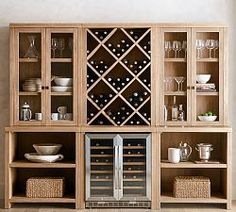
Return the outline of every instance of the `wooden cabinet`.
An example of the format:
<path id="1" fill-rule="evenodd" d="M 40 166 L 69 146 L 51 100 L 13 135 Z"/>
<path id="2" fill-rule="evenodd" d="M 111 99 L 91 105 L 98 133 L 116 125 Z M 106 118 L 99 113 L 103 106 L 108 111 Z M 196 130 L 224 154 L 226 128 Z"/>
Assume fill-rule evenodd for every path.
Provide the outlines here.
<path id="1" fill-rule="evenodd" d="M 11 125 L 18 125 L 69 125 L 76 124 L 78 114 L 76 105 L 78 88 L 77 90 L 78 74 L 76 70 L 77 58 L 77 30 L 76 28 L 47 28 L 43 27 L 39 28 L 33 27 L 30 28 L 20 27 L 11 29 L 11 69 L 11 83 L 12 87 L 11 92 Z M 59 117 L 60 120 L 52 120 L 51 115 L 53 113 L 58 113 L 57 109 L 61 106 L 67 106 L 67 113 L 71 114 L 69 118 Z M 29 104 L 32 112 L 32 116 L 30 121 L 23 121 L 21 115 L 21 108 L 24 103 Z M 59 82 L 59 87 L 53 79 L 62 77 L 71 80 L 70 84 L 64 86 L 64 82 Z M 52 40 L 56 41 L 55 50 L 51 50 L 51 44 Z M 41 113 L 41 118 L 39 120 L 35 118 L 36 113 Z"/>
<path id="2" fill-rule="evenodd" d="M 76 208 L 84 208 L 90 205 L 86 200 L 86 180 L 85 160 L 88 150 L 85 149 L 85 134 L 91 135 L 95 134 L 103 137 L 109 133 L 115 135 L 119 134 L 129 136 L 134 135 L 150 135 L 150 158 L 146 167 L 151 174 L 147 177 L 152 188 L 145 192 L 152 209 L 159 209 L 162 203 L 220 203 L 225 204 L 227 208 L 231 207 L 230 177 L 231 173 L 231 130 L 228 125 L 227 53 L 227 27 L 216 25 L 149 24 L 13 24 L 10 27 L 10 126 L 6 128 L 5 163 L 6 178 L 5 207 L 8 208 L 17 203 L 63 203 L 74 204 Z M 207 175 L 212 183 L 212 197 L 208 199 L 183 199 L 173 198 L 172 181 L 176 175 L 201 175 Z M 28 178 L 35 175 L 40 176 L 63 176 L 66 180 L 65 197 L 57 199 L 30 199 L 25 197 L 25 183 Z M 187 141 L 194 148 L 198 142 L 211 142 L 215 148 L 212 158 L 220 161 L 220 164 L 195 164 L 194 161 L 198 158 L 197 152 L 193 151 L 189 162 L 174 164 L 167 163 L 167 148 L 176 147 L 181 140 Z M 33 151 L 32 143 L 49 143 L 62 143 L 65 158 L 62 162 L 50 163 L 33 163 L 24 159 L 24 153 Z M 176 107 L 182 106 L 185 115 L 172 120 L 171 108 L 176 98 Z M 24 103 L 28 104 L 32 112 L 31 120 L 22 120 L 21 108 Z M 210 122 L 200 121 L 198 116 L 210 111 L 217 115 L 216 121 Z M 210 74 L 210 79 L 206 85 L 197 83 L 198 74 Z M 143 207 L 136 197 L 134 206 Z M 107 147 L 112 148 L 114 144 L 110 143 Z M 63 79 L 70 82 L 64 85 Z M 112 189 L 109 194 L 113 196 Z"/>
<path id="3" fill-rule="evenodd" d="M 162 125 L 209 125 L 227 125 L 227 89 L 225 81 L 226 73 L 226 58 L 227 43 L 225 39 L 226 35 L 223 28 L 212 27 L 202 28 L 185 28 L 180 27 L 176 28 L 165 28 L 161 29 L 161 46 L 163 46 L 161 68 L 162 72 L 160 77 L 163 82 L 163 86 L 161 86 L 160 123 Z M 185 112 L 184 121 L 171 121 L 171 107 L 173 103 L 175 97 L 177 106 L 178 105 L 182 104 Z M 197 76 L 200 74 L 210 74 L 210 79 L 207 85 L 212 85 L 214 89 L 200 89 L 202 85 L 197 82 Z M 218 118 L 213 122 L 200 121 L 198 116 L 209 111 L 213 112 Z M 209 39 L 218 44 L 219 45 L 208 49 L 206 44 Z M 173 45 L 174 43 L 179 41 L 181 45 L 174 50 L 172 46 L 168 47 L 169 44 Z M 167 108 L 168 112 L 166 121 L 163 114 L 164 106 Z M 198 48 L 197 43 L 202 40 L 202 47 Z"/>

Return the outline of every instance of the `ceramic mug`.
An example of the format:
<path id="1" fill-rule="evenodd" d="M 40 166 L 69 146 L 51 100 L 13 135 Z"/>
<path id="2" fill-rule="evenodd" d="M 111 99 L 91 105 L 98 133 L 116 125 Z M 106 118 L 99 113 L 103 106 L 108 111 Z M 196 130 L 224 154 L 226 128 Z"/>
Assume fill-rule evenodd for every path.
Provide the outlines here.
<path id="1" fill-rule="evenodd" d="M 51 119 L 55 121 L 58 120 L 59 120 L 59 113 L 51 113 Z"/>
<path id="2" fill-rule="evenodd" d="M 73 120 L 73 114 L 71 113 L 66 113 L 64 116 L 64 120 Z"/>
<path id="3" fill-rule="evenodd" d="M 178 148 L 168 148 L 168 161 L 171 163 L 179 163 L 180 161 L 180 149 Z"/>
<path id="4" fill-rule="evenodd" d="M 42 119 L 42 113 L 35 113 L 35 120 L 41 121 Z"/>
<path id="5" fill-rule="evenodd" d="M 57 108 L 58 113 L 62 114 L 66 114 L 67 112 L 67 107 L 65 106 L 61 106 Z"/>

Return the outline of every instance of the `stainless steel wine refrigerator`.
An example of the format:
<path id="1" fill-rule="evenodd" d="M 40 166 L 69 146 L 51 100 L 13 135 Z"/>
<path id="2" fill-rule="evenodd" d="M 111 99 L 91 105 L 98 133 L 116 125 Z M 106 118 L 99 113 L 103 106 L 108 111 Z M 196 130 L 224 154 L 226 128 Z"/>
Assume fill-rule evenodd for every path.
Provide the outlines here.
<path id="1" fill-rule="evenodd" d="M 151 201 L 151 134 L 86 134 L 86 206 L 91 207 L 150 207 Z"/>

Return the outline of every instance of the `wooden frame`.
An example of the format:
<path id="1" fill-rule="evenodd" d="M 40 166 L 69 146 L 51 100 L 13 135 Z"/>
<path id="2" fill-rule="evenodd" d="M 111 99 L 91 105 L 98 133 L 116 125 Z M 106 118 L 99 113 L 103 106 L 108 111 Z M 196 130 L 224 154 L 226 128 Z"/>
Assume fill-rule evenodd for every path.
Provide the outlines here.
<path id="1" fill-rule="evenodd" d="M 231 206 L 231 153 L 232 132 L 228 125 L 228 117 L 227 58 L 228 48 L 227 27 L 219 24 L 104 24 L 10 24 L 10 82 L 11 86 L 10 99 L 10 127 L 5 128 L 5 208 L 9 208 L 16 203 L 56 203 L 61 202 L 74 204 L 76 208 L 85 209 L 85 148 L 84 139 L 86 133 L 150 133 L 152 137 L 152 185 L 151 190 L 152 196 L 151 209 L 159 209 L 164 204 L 180 202 L 185 203 L 224 203 L 229 210 Z M 146 33 L 150 33 L 151 50 L 150 63 L 150 72 L 151 84 L 150 93 L 151 97 L 150 106 L 150 112 L 151 116 L 150 125 L 111 125 L 103 126 L 87 124 L 87 61 L 91 58 L 87 56 L 87 32 L 96 39 L 90 29 L 109 28 L 115 32 L 119 28 L 131 41 L 132 39 L 124 29 L 135 28 L 143 28 L 148 29 Z M 45 85 L 51 85 L 51 62 L 72 62 L 74 82 L 73 91 L 73 103 L 74 121 L 66 121 L 54 123 L 49 119 L 50 112 L 51 91 L 47 90 L 41 94 L 42 113 L 46 115 L 42 122 L 18 122 L 19 106 L 19 95 L 23 95 L 19 91 L 19 79 L 18 36 L 20 32 L 34 32 L 41 33 L 41 62 L 42 80 Z M 36 169 L 48 169 L 59 170 L 63 168 L 73 170 L 74 176 L 74 197 L 69 196 L 59 199 L 37 199 L 30 200 L 22 196 L 14 196 L 14 182 L 19 180 L 16 170 L 20 170 L 25 168 Z M 55 138 L 59 132 L 74 134 L 75 154 L 74 162 L 68 163 L 38 164 L 20 160 L 16 156 L 14 148 L 26 148 L 22 139 L 17 136 L 26 133 L 55 133 Z M 204 137 L 208 140 L 210 135 L 221 135 L 216 139 L 219 143 L 213 143 L 222 147 L 222 157 L 224 163 L 210 165 L 208 164 L 199 165 L 191 163 L 168 164 L 161 161 L 163 152 L 170 145 L 176 145 L 174 138 L 191 137 L 192 134 L 195 140 L 191 142 L 194 146 L 197 137 Z M 216 186 L 221 187 L 222 196 L 208 200 L 200 199 L 191 200 L 187 199 L 176 199 L 170 196 L 162 195 L 162 186 L 166 184 L 162 179 L 162 174 L 170 175 L 181 174 L 183 170 L 190 170 L 189 174 L 194 174 L 197 169 L 201 171 L 208 170 L 213 170 L 212 174 L 213 182 Z M 181 93 L 172 92 L 166 93 L 166 96 L 180 95 L 186 95 L 187 114 L 188 120 L 183 123 L 163 122 L 164 89 L 163 82 L 165 63 L 186 64 L 186 74 L 189 89 Z M 197 62 L 205 63 L 218 63 L 219 93 L 198 95 L 192 87 L 196 85 Z M 195 42 L 198 32 L 205 33 L 218 33 L 220 45 L 219 59 L 197 61 L 196 56 Z M 57 59 L 51 59 L 50 48 L 51 33 L 72 33 L 74 37 L 73 59 L 63 58 Z M 186 33 L 187 46 L 187 60 L 180 58 L 164 58 L 164 32 L 171 33 Z M 213 103 L 217 101 L 219 110 L 219 121 L 214 123 L 203 123 L 196 121 L 197 107 L 197 98 L 201 98 L 201 102 L 213 98 Z M 172 135 L 172 142 L 166 142 L 162 135 Z M 142 47 L 134 42 L 134 47 L 144 54 Z M 99 46 L 103 46 L 106 51 L 110 51 L 103 42 L 97 41 Z M 215 178 L 221 176 L 222 183 L 215 182 Z M 119 58 L 113 57 L 115 63 L 119 63 Z M 212 65 L 202 65 L 206 69 Z M 27 96 L 37 96 L 29 92 Z M 96 54 L 97 46 L 91 55 Z M 180 37 L 173 35 L 174 40 Z M 101 80 L 106 77 L 102 73 Z M 138 83 L 142 84 L 141 80 L 137 79 Z M 20 62 L 26 62 L 22 58 Z M 107 39 L 112 37 L 111 33 Z M 111 69 L 116 65 L 112 64 Z M 108 83 L 104 82 L 111 89 Z M 69 94 L 64 94 L 63 98 Z M 172 69 L 176 68 L 168 66 Z"/>

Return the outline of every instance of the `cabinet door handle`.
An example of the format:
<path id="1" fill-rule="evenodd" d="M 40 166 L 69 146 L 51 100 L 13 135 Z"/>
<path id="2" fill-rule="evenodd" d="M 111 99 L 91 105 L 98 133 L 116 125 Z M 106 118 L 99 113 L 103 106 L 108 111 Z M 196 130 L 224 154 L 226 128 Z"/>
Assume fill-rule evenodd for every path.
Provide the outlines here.
<path id="1" fill-rule="evenodd" d="M 45 89 L 49 90 L 49 86 L 45 86 Z"/>
<path id="2" fill-rule="evenodd" d="M 45 88 L 45 86 L 41 86 L 42 90 L 46 89 Z"/>
<path id="3" fill-rule="evenodd" d="M 191 89 L 195 90 L 195 86 L 191 86 Z"/>
<path id="4" fill-rule="evenodd" d="M 190 90 L 192 88 L 189 86 L 187 86 L 187 89 Z"/>

